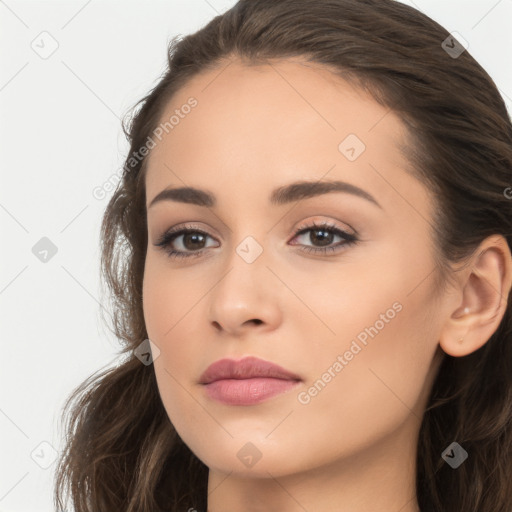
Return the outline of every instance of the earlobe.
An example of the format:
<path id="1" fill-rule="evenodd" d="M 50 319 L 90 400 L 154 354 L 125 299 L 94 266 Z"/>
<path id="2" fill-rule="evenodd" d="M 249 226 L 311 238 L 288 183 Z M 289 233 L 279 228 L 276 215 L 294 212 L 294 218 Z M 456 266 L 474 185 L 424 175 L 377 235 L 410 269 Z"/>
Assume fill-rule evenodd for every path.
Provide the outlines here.
<path id="1" fill-rule="evenodd" d="M 512 284 L 512 260 L 510 250 L 506 241 L 502 236 L 493 236 L 484 240 L 476 251 L 472 262 L 464 272 L 461 284 L 462 290 L 462 299 L 444 326 L 440 338 L 440 345 L 444 352 L 454 357 L 460 357 L 468 355 L 482 347 L 491 337 L 498 328 L 506 311 L 508 298 Z"/>

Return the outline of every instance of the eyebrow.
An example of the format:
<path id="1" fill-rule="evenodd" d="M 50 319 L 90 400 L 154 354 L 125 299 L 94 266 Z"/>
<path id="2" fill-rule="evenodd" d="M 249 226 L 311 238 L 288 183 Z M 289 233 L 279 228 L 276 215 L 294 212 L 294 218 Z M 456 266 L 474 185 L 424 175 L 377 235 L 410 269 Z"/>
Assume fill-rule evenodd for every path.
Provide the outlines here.
<path id="1" fill-rule="evenodd" d="M 300 181 L 279 187 L 273 191 L 270 197 L 270 204 L 274 206 L 284 205 L 288 203 L 321 195 L 334 192 L 339 192 L 351 194 L 364 199 L 374 204 L 378 207 L 382 209 L 382 207 L 373 196 L 364 190 L 352 184 L 342 181 L 322 181 L 318 182 Z M 158 202 L 165 201 L 171 201 L 192 204 L 204 207 L 214 207 L 217 203 L 215 195 L 209 191 L 191 187 L 180 187 L 178 188 L 166 188 L 156 195 L 149 204 L 148 209 Z"/>

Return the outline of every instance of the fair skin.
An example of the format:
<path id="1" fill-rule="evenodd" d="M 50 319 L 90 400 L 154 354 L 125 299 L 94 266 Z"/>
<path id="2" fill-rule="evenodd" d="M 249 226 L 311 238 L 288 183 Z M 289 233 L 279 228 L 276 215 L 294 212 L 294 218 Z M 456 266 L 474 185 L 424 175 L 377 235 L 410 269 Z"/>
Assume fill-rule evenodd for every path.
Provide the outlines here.
<path id="1" fill-rule="evenodd" d="M 445 354 L 460 357 L 479 349 L 499 326 L 512 280 L 511 255 L 503 238 L 495 235 L 485 240 L 465 267 L 456 273 L 456 284 L 441 292 L 434 285 L 434 259 L 428 222 L 433 218 L 433 202 L 425 186 L 406 173 L 407 162 L 398 149 L 406 134 L 398 116 L 319 66 L 296 59 L 251 67 L 235 61 L 197 76 L 172 98 L 161 120 L 166 120 L 192 96 L 199 102 L 151 151 L 147 169 L 148 245 L 144 275 L 143 306 L 148 335 L 161 352 L 153 362 L 160 394 L 168 415 L 181 438 L 209 468 L 208 507 L 209 512 L 317 511 L 358 512 L 419 512 L 415 489 L 415 462 L 418 433 L 431 386 Z M 224 405 L 207 396 L 198 378 L 210 364 L 224 357 L 238 359 L 249 354 L 271 361 L 301 376 L 299 387 L 251 406 Z M 381 205 L 346 192 L 334 192 L 272 206 L 268 199 L 275 188 L 297 181 L 343 180 L 364 190 Z M 207 190 L 216 196 L 216 204 L 208 207 L 165 200 L 149 204 L 163 189 L 187 186 Z M 166 230 L 186 224 L 207 233 L 206 238 L 186 242 L 182 234 L 168 247 L 189 254 L 204 249 L 200 256 L 173 260 L 156 243 Z M 301 248 L 322 248 L 316 228 L 295 237 L 295 233 L 314 222 L 327 223 L 358 237 L 356 244 L 340 246 L 344 239 L 332 233 L 329 246 L 338 250 L 323 255 L 304 252 Z M 362 349 L 333 374 L 333 363 L 351 349 L 351 343 L 374 325 L 378 330 Z M 352 162 L 337 147 L 350 134 L 355 134 L 367 148 Z M 263 251 L 249 264 L 236 250 L 249 235 L 257 242 L 241 247 Z M 249 468 L 237 453 L 250 441 L 249 452 L 262 457 Z M 330 367 L 332 379 L 318 392 L 308 392 Z"/>

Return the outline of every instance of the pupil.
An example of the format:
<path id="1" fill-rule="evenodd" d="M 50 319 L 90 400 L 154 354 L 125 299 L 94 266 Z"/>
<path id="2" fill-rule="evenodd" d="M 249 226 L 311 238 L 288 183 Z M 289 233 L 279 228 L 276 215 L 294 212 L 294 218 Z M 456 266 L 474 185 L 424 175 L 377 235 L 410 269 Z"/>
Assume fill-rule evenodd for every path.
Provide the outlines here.
<path id="1" fill-rule="evenodd" d="M 184 244 L 187 249 L 196 249 L 198 248 L 194 246 L 194 243 L 197 243 L 198 239 L 200 239 L 204 238 L 204 236 L 200 234 L 192 234 L 188 233 L 190 234 L 185 234 L 184 239 Z M 192 241 L 192 246 L 190 247 L 188 243 L 186 242 L 191 241 Z"/>
<path id="2" fill-rule="evenodd" d="M 310 233 L 312 233 L 310 237 L 312 242 L 314 241 L 313 238 L 313 233 L 319 233 L 323 234 L 323 236 L 317 237 L 315 235 L 315 238 L 319 239 L 320 243 L 323 245 L 328 245 L 332 242 L 331 238 L 333 234 L 327 231 L 323 230 L 315 230 Z"/>

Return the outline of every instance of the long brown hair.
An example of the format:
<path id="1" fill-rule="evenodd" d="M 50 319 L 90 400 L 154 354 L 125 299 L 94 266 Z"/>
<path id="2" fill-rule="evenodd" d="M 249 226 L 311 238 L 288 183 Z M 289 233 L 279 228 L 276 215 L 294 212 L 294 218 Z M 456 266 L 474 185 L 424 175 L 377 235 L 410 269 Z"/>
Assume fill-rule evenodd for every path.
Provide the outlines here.
<path id="1" fill-rule="evenodd" d="M 507 109 L 494 82 L 472 56 L 449 37 L 448 31 L 419 11 L 392 0 L 243 0 L 192 35 L 171 40 L 168 50 L 168 70 L 151 92 L 138 103 L 123 128 L 131 146 L 118 187 L 106 207 L 101 230 L 101 270 L 114 308 L 111 328 L 121 342 L 125 361 L 115 368 L 93 375 L 72 392 L 61 415 L 66 424 L 67 443 L 56 470 L 55 503 L 62 510 L 64 495 L 69 495 L 76 512 L 118 511 L 135 512 L 206 510 L 208 469 L 182 442 L 165 412 L 158 391 L 153 367 L 143 365 L 132 352 L 147 336 L 142 307 L 142 286 L 147 240 L 144 179 L 146 158 L 137 158 L 158 125 L 167 102 L 198 73 L 226 66 L 235 58 L 249 66 L 297 56 L 328 67 L 334 73 L 369 92 L 381 104 L 396 112 L 407 127 L 410 142 L 405 150 L 414 174 L 428 187 L 437 205 L 431 236 L 436 245 L 436 277 L 441 287 L 450 280 L 450 263 L 462 262 L 490 234 L 502 234 L 512 248 L 512 202 L 505 191 L 512 185 L 512 128 Z M 435 381 L 420 430 L 417 457 L 417 499 L 423 512 L 510 512 L 512 495 L 512 307 L 508 296 L 507 310 L 497 330 L 480 349 L 464 357 L 445 356 Z M 444 463 L 441 453 L 454 440 L 469 453 L 469 458 L 455 470 Z M 454 47 L 463 52 L 458 55 L 448 53 Z"/>

